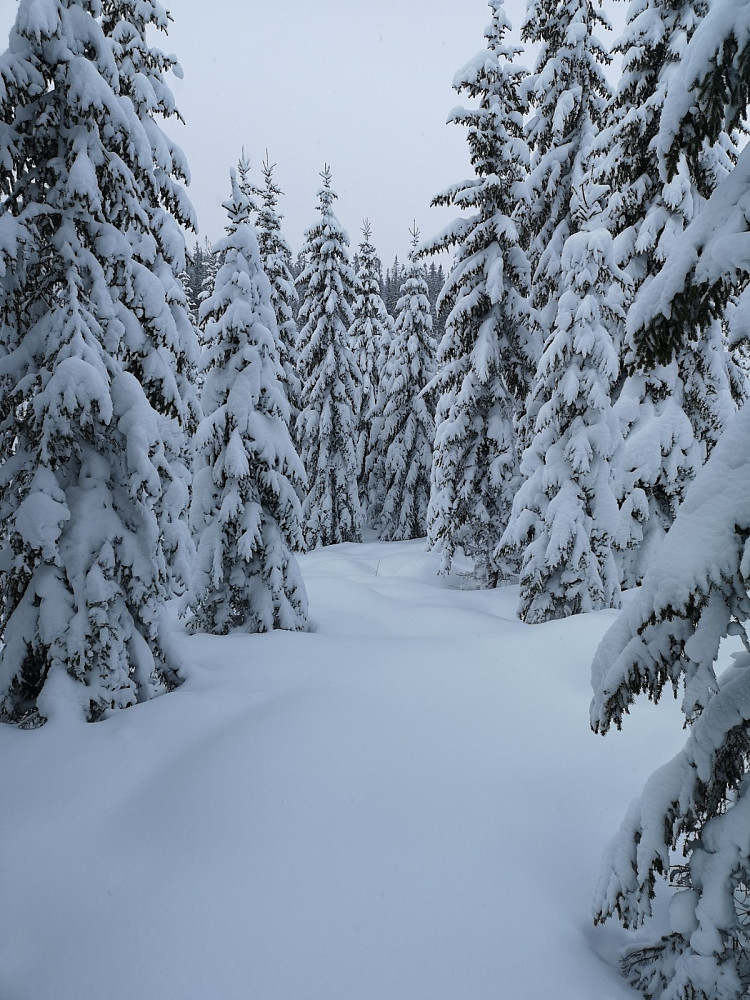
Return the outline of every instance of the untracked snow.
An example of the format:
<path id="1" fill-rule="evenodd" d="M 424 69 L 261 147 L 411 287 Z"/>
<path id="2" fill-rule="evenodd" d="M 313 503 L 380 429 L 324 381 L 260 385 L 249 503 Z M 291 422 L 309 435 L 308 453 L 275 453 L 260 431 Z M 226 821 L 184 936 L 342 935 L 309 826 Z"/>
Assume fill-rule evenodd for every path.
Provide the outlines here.
<path id="1" fill-rule="evenodd" d="M 615 926 L 592 926 L 592 898 L 602 851 L 649 772 L 676 752 L 683 738 L 675 704 L 636 711 L 626 730 L 602 740 L 588 731 L 589 669 L 594 650 L 616 613 L 605 611 L 532 627 L 516 620 L 517 589 L 458 590 L 459 577 L 436 578 L 440 558 L 419 541 L 333 545 L 301 557 L 313 628 L 312 632 L 184 638 L 193 662 L 187 681 L 173 693 L 88 726 L 61 713 L 36 732 L 0 726 L 2 888 L 0 892 L 0 997 L 4 1000 L 509 1000 L 622 1000 L 636 997 L 616 971 L 620 953 L 640 938 Z"/>

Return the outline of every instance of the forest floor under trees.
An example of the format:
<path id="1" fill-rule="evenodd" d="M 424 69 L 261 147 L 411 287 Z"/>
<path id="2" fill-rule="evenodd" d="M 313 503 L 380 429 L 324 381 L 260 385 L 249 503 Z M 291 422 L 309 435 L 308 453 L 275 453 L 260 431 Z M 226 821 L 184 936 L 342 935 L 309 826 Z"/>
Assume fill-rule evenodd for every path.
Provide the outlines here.
<path id="1" fill-rule="evenodd" d="M 588 727 L 589 667 L 597 642 L 616 613 L 606 612 L 530 627 L 515 619 L 516 587 L 477 593 L 436 577 L 437 558 L 419 542 L 332 546 L 300 559 L 310 598 L 312 632 L 187 638 L 190 677 L 177 692 L 88 726 L 60 711 L 35 733 L 0 726 L 0 871 L 0 999 L 5 1000 L 550 1000 L 623 1000 L 637 996 L 617 974 L 618 955 L 643 934 L 592 925 L 591 902 L 602 850 L 649 773 L 679 748 L 684 739 L 676 703 L 639 706 L 622 733 L 597 738 Z"/>

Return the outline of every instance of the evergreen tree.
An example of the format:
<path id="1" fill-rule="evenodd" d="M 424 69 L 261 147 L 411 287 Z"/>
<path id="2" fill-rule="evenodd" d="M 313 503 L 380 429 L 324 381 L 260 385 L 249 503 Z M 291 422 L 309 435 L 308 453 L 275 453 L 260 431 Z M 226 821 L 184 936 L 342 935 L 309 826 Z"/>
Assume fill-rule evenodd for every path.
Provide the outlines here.
<path id="1" fill-rule="evenodd" d="M 179 275 L 185 297 L 188 314 L 193 327 L 197 332 L 198 324 L 199 298 L 195 290 L 195 274 L 201 265 L 199 261 L 200 247 L 196 240 L 193 251 L 186 251 L 185 269 Z"/>
<path id="2" fill-rule="evenodd" d="M 357 437 L 357 465 L 359 472 L 359 490 L 363 510 L 368 511 L 377 501 L 378 489 L 377 476 L 370 482 L 367 469 L 372 470 L 374 464 L 370 454 L 373 418 L 378 396 L 381 370 L 379 360 L 390 345 L 392 334 L 392 322 L 381 297 L 378 277 L 381 267 L 375 248 L 371 242 L 371 225 L 366 219 L 362 228 L 363 240 L 359 248 L 359 268 L 355 276 L 353 316 L 354 320 L 350 332 L 350 341 L 362 379 L 362 388 Z"/>
<path id="3" fill-rule="evenodd" d="M 300 344 L 301 410 L 297 422 L 297 438 L 308 479 L 309 491 L 303 505 L 305 540 L 307 547 L 361 540 L 361 512 L 358 490 L 356 434 L 361 392 L 361 376 L 349 344 L 348 332 L 353 320 L 350 303 L 353 296 L 354 276 L 347 255 L 348 237 L 332 210 L 336 196 L 331 187 L 331 170 L 326 164 L 322 173 L 323 185 L 318 195 L 320 220 L 307 231 L 302 255 L 306 266 L 299 280 L 304 293 L 300 313 Z"/>
<path id="4" fill-rule="evenodd" d="M 200 288 L 198 295 L 198 323 L 197 327 L 199 338 L 202 344 L 205 343 L 203 314 L 202 307 L 204 302 L 212 296 L 217 274 L 222 264 L 221 253 L 206 240 L 206 246 L 204 250 L 202 276 Z"/>
<path id="5" fill-rule="evenodd" d="M 493 586 L 514 567 L 495 561 L 495 551 L 509 519 L 513 496 L 518 486 L 515 419 L 529 392 L 534 357 L 530 355 L 527 331 L 528 264 L 513 217 L 517 205 L 523 201 L 529 159 L 523 129 L 523 105 L 518 92 L 526 72 L 510 62 L 520 50 L 507 44 L 505 36 L 510 27 L 501 0 L 491 0 L 492 21 L 486 30 L 487 46 L 454 77 L 454 89 L 480 101 L 476 109 L 455 109 L 450 120 L 466 126 L 475 178 L 452 186 L 432 203 L 473 209 L 475 214 L 457 221 L 421 252 L 458 248 L 443 295 L 443 310 L 449 310 L 446 333 L 438 350 L 436 434 L 428 524 L 429 541 L 442 549 L 441 573 L 449 571 L 457 547 L 474 560 L 476 577 L 483 586 Z"/>
<path id="6" fill-rule="evenodd" d="M 182 185 L 189 180 L 189 169 L 183 153 L 152 121 L 155 108 L 166 118 L 182 120 L 164 76 L 177 64 L 175 58 L 150 45 L 147 37 L 154 29 L 166 33 L 171 17 L 158 0 L 106 0 L 102 4 L 102 28 L 109 41 L 119 73 L 119 94 L 132 103 L 151 148 L 151 193 L 141 203 L 148 220 L 148 236 L 131 229 L 130 236 L 136 257 L 145 261 L 164 287 L 168 313 L 143 324 L 145 342 L 136 348 L 123 339 L 124 361 L 141 383 L 154 409 L 171 417 L 171 426 L 165 433 L 166 454 L 175 478 L 167 498 L 157 501 L 157 512 L 174 587 L 182 593 L 189 579 L 193 552 L 182 518 L 175 522 L 172 511 L 185 509 L 189 501 L 191 439 L 200 418 L 196 373 L 200 347 L 187 310 L 187 301 L 179 279 L 185 260 L 185 239 L 177 223 L 182 220 L 195 227 L 193 210 Z M 143 308 L 141 289 L 135 289 L 129 304 L 135 312 Z M 173 379 L 175 386 L 165 393 L 164 389 Z M 156 239 L 158 250 L 154 253 L 152 240 Z"/>
<path id="7" fill-rule="evenodd" d="M 278 329 L 280 355 L 290 412 L 290 430 L 295 427 L 300 408 L 300 383 L 297 345 L 298 333 L 295 317 L 299 307 L 295 281 L 291 269 L 292 255 L 281 229 L 282 216 L 277 211 L 278 200 L 282 192 L 273 179 L 274 166 L 266 155 L 262 167 L 264 186 L 259 192 L 260 204 L 257 216 L 257 227 L 262 266 L 271 284 L 271 298 Z"/>
<path id="8" fill-rule="evenodd" d="M 250 175 L 251 165 L 243 147 L 240 157 L 237 164 L 237 176 L 239 189 L 247 200 L 253 212 L 257 213 L 259 209 L 261 191 L 252 180 Z"/>
<path id="9" fill-rule="evenodd" d="M 445 332 L 446 308 L 440 308 L 441 296 L 446 280 L 442 263 L 437 266 L 433 260 L 429 265 L 426 272 L 426 279 L 428 287 L 428 297 L 433 317 L 433 330 L 436 342 L 440 343 Z"/>
<path id="10" fill-rule="evenodd" d="M 204 296 L 204 290 L 208 289 L 209 295 L 215 275 L 214 259 L 212 247 L 208 238 L 204 238 L 203 242 L 196 240 L 191 251 L 187 253 L 183 280 L 190 318 L 196 331 L 200 332 L 200 322 L 199 318 L 200 304 Z"/>
<path id="11" fill-rule="evenodd" d="M 179 683 L 179 663 L 163 618 L 163 605 L 188 571 L 191 548 L 183 513 L 188 491 L 181 456 L 192 417 L 189 385 L 191 328 L 177 276 L 184 267 L 184 238 L 178 225 L 191 226 L 192 212 L 179 184 L 187 170 L 181 154 L 162 132 L 157 119 L 177 113 L 164 77 L 174 61 L 144 43 L 147 28 L 167 29 L 167 15 L 157 3 L 109 3 L 104 7 L 89 0 L 63 0 L 44 7 L 21 0 L 8 51 L 0 59 L 0 266 L 0 524 L 0 715 L 5 719 L 39 721 L 55 709 L 61 685 L 75 680 L 73 697 L 88 720 L 148 698 Z"/>
<path id="12" fill-rule="evenodd" d="M 522 484 L 513 501 L 512 515 L 500 551 L 522 547 L 520 616 L 531 624 L 587 611 L 619 606 L 619 579 L 613 551 L 618 528 L 618 506 L 613 487 L 621 438 L 610 396 L 618 374 L 617 351 L 611 335 L 613 305 L 610 297 L 614 278 L 622 276 L 616 264 L 609 235 L 596 208 L 587 220 L 588 206 L 595 206 L 593 184 L 584 178 L 581 189 L 574 191 L 573 220 L 579 230 L 567 238 L 561 261 L 562 292 L 555 321 L 540 362 L 530 404 L 537 415 L 531 441 L 521 461 Z"/>
<path id="13" fill-rule="evenodd" d="M 750 849 L 747 836 L 750 712 L 748 654 L 718 677 L 715 666 L 722 637 L 739 634 L 746 646 L 750 620 L 748 548 L 750 533 L 750 467 L 747 444 L 750 433 L 750 409 L 747 404 L 730 423 L 689 490 L 669 532 L 634 599 L 602 641 L 593 666 L 592 727 L 602 733 L 621 721 L 640 692 L 656 701 L 667 686 L 683 688 L 682 707 L 689 733 L 684 749 L 649 780 L 640 799 L 633 804 L 605 858 L 596 901 L 597 920 L 603 921 L 615 913 L 626 926 L 637 926 L 649 917 L 657 875 L 680 881 L 669 906 L 670 933 L 627 956 L 624 967 L 632 982 L 648 995 L 678 1000 L 735 1000 L 746 995 L 750 972 L 750 930 L 743 898 L 750 887 Z M 657 275 L 645 281 L 628 316 L 628 332 L 643 361 L 669 362 L 695 328 L 716 317 L 738 281 L 750 274 L 750 256 L 746 251 L 750 198 L 750 157 L 745 149 L 734 168 L 686 230 Z M 750 82 L 749 3 L 718 0 L 695 31 L 679 66 L 674 69 L 654 144 L 668 178 L 686 155 L 690 170 L 704 147 L 737 122 L 738 98 L 746 103 Z M 670 852 L 679 847 L 683 855 L 676 869 Z"/>
<path id="14" fill-rule="evenodd" d="M 197 320 L 199 301 L 199 297 L 203 279 L 204 259 L 204 249 L 202 243 L 196 239 L 191 250 L 186 250 L 186 259 L 184 272 L 186 288 L 186 295 L 191 315 L 195 319 L 194 326 L 197 326 Z"/>
<path id="15" fill-rule="evenodd" d="M 618 483 L 620 522 L 616 535 L 615 552 L 622 589 L 629 589 L 639 584 L 661 541 L 673 522 L 686 490 L 701 464 L 700 452 L 693 429 L 683 406 L 684 393 L 677 364 L 675 360 L 671 364 L 633 370 L 625 377 L 615 404 L 615 409 L 624 441 Z"/>
<path id="16" fill-rule="evenodd" d="M 363 472 L 367 486 L 367 513 L 370 524 L 375 525 L 385 499 L 385 460 L 388 443 L 384 434 L 385 384 L 385 375 L 388 365 L 394 332 L 394 319 L 386 312 L 387 325 L 382 328 L 374 367 L 378 374 L 377 388 L 373 407 L 370 414 L 369 440 L 365 449 L 365 463 Z"/>
<path id="17" fill-rule="evenodd" d="M 750 750 L 750 661 L 746 655 L 719 677 L 714 668 L 721 638 L 729 634 L 745 634 L 750 616 L 747 540 L 750 535 L 750 465 L 746 459 L 750 425 L 750 408 L 746 405 L 729 427 L 687 493 L 674 522 L 633 601 L 605 637 L 597 652 L 593 669 L 592 727 L 604 735 L 614 723 L 619 729 L 631 703 L 643 692 L 656 702 L 667 687 L 682 688 L 688 736 L 684 749 L 649 779 L 640 798 L 631 805 L 618 834 L 606 852 L 595 899 L 598 923 L 616 914 L 626 927 L 639 926 L 650 917 L 657 875 L 680 887 L 671 899 L 669 934 L 656 930 L 652 941 L 628 954 L 622 966 L 632 983 L 648 995 L 679 1000 L 733 1000 L 745 996 L 750 967 L 750 931 L 741 899 L 750 887 L 750 852 L 747 839 L 747 763 Z M 679 849 L 679 862 L 669 853 Z"/>
<path id="18" fill-rule="evenodd" d="M 594 33 L 598 26 L 608 27 L 608 23 L 595 0 L 528 0 L 526 18 L 522 27 L 522 39 L 540 47 L 534 74 L 527 86 L 532 112 L 527 130 L 527 139 L 531 151 L 530 198 L 523 220 L 524 240 L 527 244 L 532 278 L 532 318 L 536 336 L 537 360 L 547 335 L 553 326 L 560 292 L 560 262 L 565 241 L 572 231 L 570 209 L 574 185 L 580 182 L 588 150 L 583 139 L 603 128 L 605 106 L 610 93 L 602 67 L 610 61 L 605 49 Z"/>
<path id="19" fill-rule="evenodd" d="M 419 235 L 416 226 L 412 231 L 412 251 L 401 288 L 396 321 L 387 364 L 380 385 L 378 410 L 381 418 L 373 424 L 372 433 L 382 441 L 383 498 L 376 511 L 376 522 L 383 540 L 399 540 L 421 537 L 426 534 L 434 433 L 434 417 L 425 398 L 424 390 L 435 374 L 435 348 L 424 266 L 415 259 Z"/>
<path id="20" fill-rule="evenodd" d="M 397 310 L 397 305 L 400 294 L 400 290 L 403 279 L 404 268 L 399 261 L 398 256 L 396 256 L 392 266 L 386 270 L 383 286 L 383 301 L 390 316 L 395 317 Z"/>
<path id="21" fill-rule="evenodd" d="M 607 57 L 592 33 L 595 25 L 606 23 L 589 0 L 572 0 L 559 8 L 545 0 L 531 0 L 523 35 L 543 44 L 532 92 L 538 111 L 530 131 L 535 144 L 531 178 L 532 287 L 534 324 L 547 335 L 526 409 L 521 472 L 524 481 L 516 497 L 500 552 L 522 548 L 520 616 L 532 624 L 581 612 L 619 605 L 619 583 L 612 551 L 618 528 L 617 502 L 612 490 L 613 463 L 619 446 L 619 431 L 610 400 L 618 374 L 618 355 L 611 333 L 619 305 L 612 294 L 619 271 L 610 236 L 602 224 L 599 200 L 603 193 L 591 179 L 591 145 L 603 122 L 604 100 L 607 90 L 600 63 Z"/>
<path id="22" fill-rule="evenodd" d="M 299 502 L 294 488 L 301 489 L 304 473 L 288 433 L 288 412 L 270 284 L 262 269 L 257 239 L 250 221 L 251 205 L 233 170 L 231 199 L 224 204 L 229 216 L 228 234 L 217 247 L 223 258 L 212 295 L 202 305 L 207 344 L 202 363 L 205 378 L 202 394 L 204 416 L 197 433 L 196 447 L 201 465 L 196 474 L 190 515 L 198 536 L 197 564 L 188 603 L 194 628 L 225 635 L 233 627 L 255 632 L 277 628 L 300 629 L 306 624 L 307 601 L 299 569 L 290 549 L 302 547 Z"/>
<path id="23" fill-rule="evenodd" d="M 609 127 L 600 135 L 599 146 L 604 153 L 600 170 L 602 182 L 610 187 L 609 228 L 615 234 L 631 280 L 626 310 L 644 279 L 654 274 L 677 245 L 679 237 L 719 180 L 731 167 L 734 143 L 726 134 L 714 148 L 705 143 L 692 168 L 683 154 L 669 180 L 659 165 L 654 142 L 671 76 L 705 10 L 705 4 L 690 0 L 667 4 L 631 2 L 625 31 L 615 47 L 623 56 L 623 74 L 612 106 Z M 624 502 L 620 542 L 623 584 L 630 587 L 640 581 L 654 547 L 670 525 L 688 485 L 710 452 L 734 407 L 732 385 L 739 388 L 719 321 L 708 322 L 695 342 L 680 348 L 669 363 L 645 368 L 639 364 L 632 342 L 626 336 L 621 348 L 627 373 L 617 406 L 625 439 L 623 480 Z"/>

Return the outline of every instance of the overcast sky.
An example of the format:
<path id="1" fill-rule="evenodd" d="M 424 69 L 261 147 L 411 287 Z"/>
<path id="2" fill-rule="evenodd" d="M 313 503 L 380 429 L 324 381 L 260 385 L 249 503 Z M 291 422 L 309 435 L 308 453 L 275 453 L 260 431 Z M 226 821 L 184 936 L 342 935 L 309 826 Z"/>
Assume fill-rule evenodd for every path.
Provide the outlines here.
<path id="1" fill-rule="evenodd" d="M 491 16 L 484 0 L 380 0 L 375 4 L 356 0 L 272 0 L 254 4 L 244 0 L 180 0 L 172 5 L 175 19 L 169 45 L 179 57 L 186 76 L 173 85 L 188 125 L 179 138 L 193 170 L 191 192 L 203 232 L 213 238 L 225 224 L 220 202 L 227 194 L 229 169 L 244 145 L 257 177 L 266 148 L 285 196 L 282 202 L 287 238 L 295 251 L 301 245 L 304 230 L 315 221 L 319 174 L 325 162 L 331 165 L 339 219 L 348 231 L 353 249 L 360 240 L 362 219 L 371 219 L 374 239 L 386 266 L 397 252 L 403 261 L 409 249 L 409 228 L 415 218 L 424 236 L 439 231 L 456 213 L 429 208 L 431 197 L 447 185 L 471 174 L 464 130 L 444 123 L 459 99 L 450 86 L 455 73 L 483 44 L 483 30 Z"/>
<path id="2" fill-rule="evenodd" d="M 464 129 L 444 123 L 459 99 L 450 86 L 455 72 L 484 45 L 483 30 L 491 16 L 485 0 L 318 0 L 175 0 L 167 4 L 175 20 L 163 48 L 179 56 L 185 79 L 170 81 L 187 124 L 175 133 L 188 158 L 192 175 L 190 194 L 197 211 L 201 235 L 214 240 L 223 234 L 224 214 L 220 203 L 228 194 L 228 172 L 244 146 L 257 180 L 266 147 L 277 166 L 275 177 L 286 194 L 280 203 L 286 235 L 295 252 L 301 244 L 304 230 L 314 222 L 319 173 L 326 161 L 331 165 L 339 219 L 349 232 L 353 250 L 359 241 L 362 219 L 371 219 L 374 240 L 386 266 L 397 252 L 403 261 L 409 249 L 409 228 L 415 219 L 424 237 L 435 234 L 457 213 L 428 207 L 432 196 L 448 185 L 471 175 Z M 5 41 L 17 8 L 17 0 L 0 0 L 0 31 Z M 520 27 L 523 0 L 508 0 L 508 10 L 516 30 Z"/>
<path id="3" fill-rule="evenodd" d="M 285 193 L 280 203 L 287 238 L 295 253 L 302 244 L 304 230 L 315 222 L 319 173 L 327 161 L 332 169 L 338 217 L 349 233 L 353 252 L 361 238 L 362 219 L 371 219 L 374 243 L 387 267 L 397 252 L 402 262 L 409 252 L 409 228 L 415 219 L 424 238 L 436 234 L 457 215 L 455 210 L 430 208 L 431 197 L 450 184 L 472 175 L 464 128 L 445 124 L 449 112 L 462 100 L 451 88 L 454 75 L 485 43 L 482 32 L 492 16 L 485 0 L 260 0 L 166 0 L 175 20 L 161 47 L 178 55 L 185 78 L 169 80 L 187 125 L 171 127 L 190 164 L 192 179 L 189 191 L 198 215 L 200 234 L 213 241 L 222 235 L 226 217 L 220 203 L 228 194 L 229 170 L 245 147 L 257 182 L 266 148 L 276 166 L 275 177 Z M 0 0 L 0 38 L 6 39 L 17 9 L 17 0 Z M 517 38 L 526 0 L 506 0 L 506 7 Z M 532 70 L 534 56 L 527 54 L 520 60 Z"/>

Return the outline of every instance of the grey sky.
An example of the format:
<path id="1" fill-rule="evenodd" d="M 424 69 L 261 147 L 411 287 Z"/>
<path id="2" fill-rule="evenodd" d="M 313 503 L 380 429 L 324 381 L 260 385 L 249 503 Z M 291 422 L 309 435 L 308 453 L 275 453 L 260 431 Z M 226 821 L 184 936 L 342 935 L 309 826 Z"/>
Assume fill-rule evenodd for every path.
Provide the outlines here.
<path id="1" fill-rule="evenodd" d="M 377 4 L 351 0 L 294 0 L 249 4 L 244 0 L 180 0 L 169 44 L 180 58 L 186 77 L 173 86 L 189 126 L 179 137 L 194 174 L 191 190 L 203 233 L 215 238 L 225 224 L 220 202 L 227 194 L 229 169 L 244 146 L 257 175 L 266 147 L 276 167 L 275 177 L 286 194 L 282 202 L 287 237 L 295 250 L 301 245 L 304 230 L 315 220 L 316 195 L 324 162 L 331 164 L 339 219 L 348 230 L 354 248 L 359 241 L 362 219 L 372 220 L 374 241 L 387 265 L 397 252 L 403 260 L 409 248 L 408 229 L 415 218 L 424 235 L 438 231 L 455 213 L 429 209 L 431 197 L 448 184 L 470 174 L 465 136 L 459 127 L 445 125 L 446 116 L 458 100 L 450 85 L 457 69 L 483 45 L 482 32 L 491 14 L 483 0 L 381 0 Z"/>
<path id="2" fill-rule="evenodd" d="M 175 21 L 162 47 L 179 56 L 185 79 L 171 81 L 187 126 L 174 132 L 188 157 L 192 174 L 190 194 L 197 211 L 201 234 L 213 240 L 222 234 L 224 218 L 221 202 L 228 192 L 228 172 L 244 146 L 257 178 L 266 147 L 277 166 L 275 176 L 285 193 L 281 205 L 286 236 L 296 252 L 306 229 L 315 219 L 316 194 L 324 161 L 331 164 L 339 218 L 356 248 L 364 216 L 372 221 L 374 241 L 386 266 L 397 252 L 403 261 L 409 249 L 408 229 L 415 218 L 424 236 L 438 232 L 456 212 L 428 208 L 432 196 L 447 185 L 471 175 L 464 129 L 444 124 L 449 111 L 460 101 L 451 86 L 454 73 L 484 45 L 483 30 L 491 15 L 485 0 L 319 0 L 315 4 L 305 0 L 175 0 L 167 3 Z M 0 34 L 5 41 L 17 7 L 15 0 L 0 2 Z M 508 0 L 508 11 L 516 29 L 520 26 L 523 0 Z"/>

